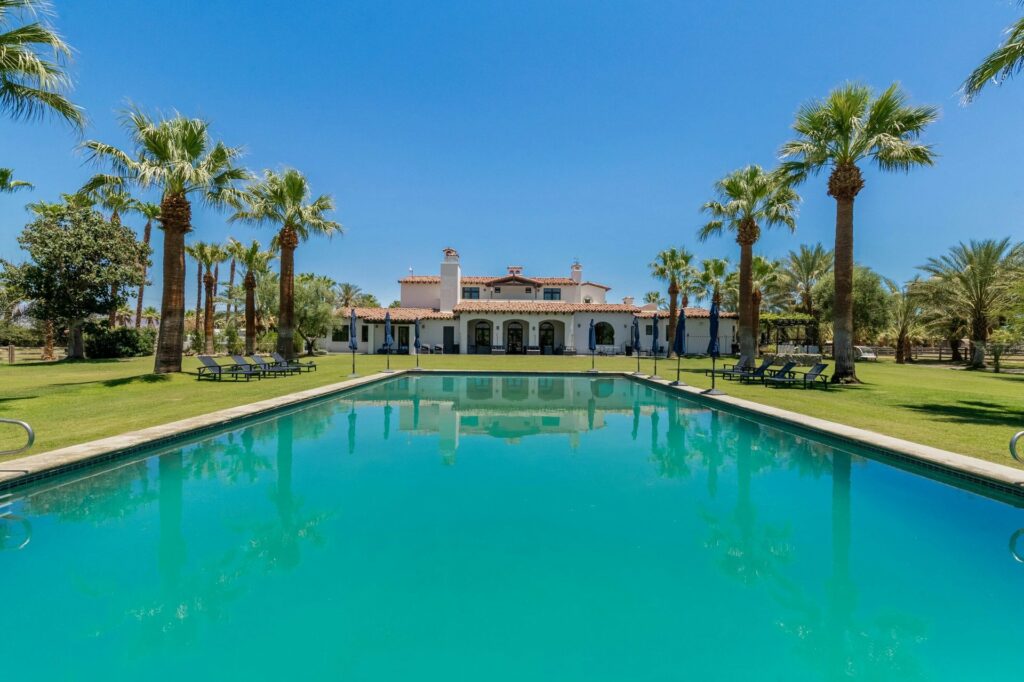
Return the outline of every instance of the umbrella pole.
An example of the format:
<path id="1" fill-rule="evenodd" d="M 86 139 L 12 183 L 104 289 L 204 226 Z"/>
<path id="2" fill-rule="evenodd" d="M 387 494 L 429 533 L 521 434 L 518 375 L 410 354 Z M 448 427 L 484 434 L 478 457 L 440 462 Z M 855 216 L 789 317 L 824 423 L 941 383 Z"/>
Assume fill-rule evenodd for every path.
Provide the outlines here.
<path id="1" fill-rule="evenodd" d="M 355 376 L 356 374 L 355 361 L 355 351 L 354 348 L 351 352 L 352 367 L 352 371 L 350 376 Z"/>
<path id="2" fill-rule="evenodd" d="M 712 361 L 713 365 L 712 372 L 712 387 L 702 392 L 703 394 L 708 395 L 724 395 L 724 393 L 716 388 L 716 370 L 715 372 L 717 358 L 712 355 Z"/>
<path id="3" fill-rule="evenodd" d="M 676 377 L 675 381 L 670 385 L 677 386 L 682 385 L 680 381 L 680 357 L 677 353 L 677 360 Z"/>
<path id="4" fill-rule="evenodd" d="M 636 375 L 640 376 L 641 372 L 640 361 L 640 350 L 638 345 L 634 350 L 636 354 L 637 358 L 637 368 Z"/>
<path id="5" fill-rule="evenodd" d="M 652 379 L 656 379 L 660 377 L 657 376 L 657 359 L 658 357 L 656 348 L 652 348 L 652 354 L 654 361 L 654 370 L 651 376 Z"/>
<path id="6" fill-rule="evenodd" d="M 419 349 L 416 349 L 416 354 L 415 352 L 416 358 L 416 368 L 419 369 Z"/>

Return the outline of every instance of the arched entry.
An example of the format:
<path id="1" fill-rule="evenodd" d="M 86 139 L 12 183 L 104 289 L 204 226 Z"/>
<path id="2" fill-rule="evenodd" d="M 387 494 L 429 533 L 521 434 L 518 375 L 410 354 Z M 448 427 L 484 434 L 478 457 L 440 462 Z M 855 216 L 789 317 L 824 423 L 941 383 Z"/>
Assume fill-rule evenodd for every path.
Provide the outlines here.
<path id="1" fill-rule="evenodd" d="M 564 347 L 564 332 L 565 326 L 563 322 L 554 320 L 546 320 L 541 322 L 538 328 L 538 345 L 542 354 L 553 354 Z"/>
<path id="2" fill-rule="evenodd" d="M 467 324 L 468 346 L 468 352 L 472 354 L 490 354 L 493 343 L 493 325 L 490 321 L 484 320 L 472 320 Z"/>
<path id="3" fill-rule="evenodd" d="M 615 336 L 613 326 L 607 322 L 598 322 L 595 326 L 595 334 L 597 346 L 611 346 L 615 344 Z"/>
<path id="4" fill-rule="evenodd" d="M 506 353 L 511 354 L 522 354 L 526 352 L 526 347 L 528 343 L 528 323 L 520 320 L 511 320 L 504 323 L 504 342 Z"/>

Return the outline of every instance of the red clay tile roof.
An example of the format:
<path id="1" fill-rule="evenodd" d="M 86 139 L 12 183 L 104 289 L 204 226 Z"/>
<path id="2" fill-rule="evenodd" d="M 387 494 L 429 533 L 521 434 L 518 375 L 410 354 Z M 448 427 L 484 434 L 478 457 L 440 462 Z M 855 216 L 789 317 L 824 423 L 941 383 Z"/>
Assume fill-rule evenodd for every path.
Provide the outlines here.
<path id="1" fill-rule="evenodd" d="M 633 314 L 640 318 L 653 318 L 655 311 L 644 310 L 637 306 L 622 304 L 580 304 L 557 301 L 473 300 L 460 303 L 456 305 L 453 312 L 444 312 L 427 308 L 356 308 L 357 318 L 367 322 L 383 322 L 386 313 L 390 312 L 392 321 L 405 323 L 412 322 L 416 319 L 427 320 L 435 319 L 450 320 L 461 314 L 478 313 L 564 314 L 583 313 L 620 313 Z M 687 318 L 709 318 L 709 310 L 702 308 L 685 308 Z M 720 316 L 724 319 L 736 318 L 738 314 L 731 312 L 722 312 Z M 657 311 L 660 319 L 667 319 L 668 311 Z M 344 310 L 342 316 L 347 317 L 348 311 Z"/>
<path id="2" fill-rule="evenodd" d="M 355 308 L 357 318 L 369 322 L 383 322 L 386 313 L 390 312 L 392 322 L 412 322 L 416 319 L 453 319 L 454 315 L 450 312 L 443 312 L 427 308 Z M 343 317 L 347 318 L 349 314 L 347 308 L 343 313 Z"/>
<path id="3" fill-rule="evenodd" d="M 576 281 L 569 277 L 528 277 L 521 274 L 515 277 L 523 282 L 523 285 L 570 286 L 577 285 Z M 464 276 L 460 279 L 463 285 L 486 285 L 497 284 L 512 277 L 508 274 L 499 276 Z M 397 280 L 401 284 L 440 284 L 440 276 L 424 275 L 412 275 Z M 611 287 L 594 282 L 587 281 L 580 284 L 593 286 L 607 290 Z"/>
<path id="4" fill-rule="evenodd" d="M 684 309 L 687 318 L 710 318 L 710 311 L 704 308 L 688 307 Z M 656 311 L 660 319 L 667 319 L 669 314 L 667 310 L 661 310 L 657 311 L 649 310 L 639 310 L 636 317 L 645 318 L 653 318 Z M 738 314 L 734 312 L 721 311 L 720 318 L 725 319 L 731 319 L 738 318 Z"/>

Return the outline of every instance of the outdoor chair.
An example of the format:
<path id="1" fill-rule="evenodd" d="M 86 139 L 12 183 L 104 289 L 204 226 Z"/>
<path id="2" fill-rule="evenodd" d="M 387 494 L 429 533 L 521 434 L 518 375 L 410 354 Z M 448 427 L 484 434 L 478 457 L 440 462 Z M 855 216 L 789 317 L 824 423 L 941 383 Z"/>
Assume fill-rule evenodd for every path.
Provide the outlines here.
<path id="1" fill-rule="evenodd" d="M 200 355 L 198 358 L 203 366 L 198 369 L 197 380 L 208 378 L 215 380 L 219 380 L 226 375 L 230 376 L 237 381 L 240 377 L 244 377 L 248 382 L 254 375 L 257 379 L 261 378 L 260 373 L 247 365 L 243 367 L 238 365 L 228 366 L 220 366 L 212 357 Z"/>
<path id="2" fill-rule="evenodd" d="M 301 370 L 294 366 L 286 363 L 282 364 L 278 362 L 269 361 L 261 356 L 255 355 L 250 356 L 253 361 L 265 375 L 285 375 L 293 373 L 299 374 Z"/>
<path id="3" fill-rule="evenodd" d="M 745 366 L 731 365 L 724 365 L 723 369 L 719 370 L 705 370 L 705 376 L 712 376 L 712 374 L 728 379 L 738 378 L 747 375 L 751 375 L 757 378 L 762 377 L 775 360 L 767 358 L 762 360 L 761 365 L 755 368 Z"/>
<path id="4" fill-rule="evenodd" d="M 798 372 L 790 373 L 800 375 L 799 377 L 793 376 L 778 376 L 766 377 L 763 381 L 764 385 L 781 386 L 788 386 L 799 385 L 804 389 L 818 385 L 822 385 L 827 391 L 829 384 L 828 377 L 822 373 L 829 365 L 822 363 L 818 363 L 806 372 Z"/>
<path id="5" fill-rule="evenodd" d="M 541 351 L 540 347 L 536 346 L 526 346 L 526 355 L 540 355 Z"/>
<path id="6" fill-rule="evenodd" d="M 295 360 L 289 361 L 277 352 L 273 352 L 271 356 L 279 366 L 285 366 L 297 368 L 300 372 L 304 369 L 307 371 L 316 371 L 317 367 L 316 363 L 312 361 L 304 361 L 306 362 Z"/>
<path id="7" fill-rule="evenodd" d="M 795 374 L 793 370 L 797 363 L 795 362 L 787 362 L 781 367 L 775 370 L 767 369 L 758 377 L 762 384 L 766 383 L 768 379 L 775 378 L 793 378 Z M 741 383 L 746 380 L 755 380 L 751 375 L 747 377 L 740 377 Z"/>

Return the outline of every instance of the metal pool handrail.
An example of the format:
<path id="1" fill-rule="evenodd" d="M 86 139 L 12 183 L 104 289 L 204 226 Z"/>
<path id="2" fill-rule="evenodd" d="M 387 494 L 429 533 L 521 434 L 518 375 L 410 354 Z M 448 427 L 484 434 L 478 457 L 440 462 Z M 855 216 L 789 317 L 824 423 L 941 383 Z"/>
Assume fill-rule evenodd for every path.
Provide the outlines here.
<path id="1" fill-rule="evenodd" d="M 1017 450 L 1017 443 L 1024 435 L 1024 431 L 1020 431 L 1013 436 L 1009 444 L 1009 450 L 1012 457 L 1019 462 L 1024 463 L 1024 459 L 1020 455 Z"/>
<path id="2" fill-rule="evenodd" d="M 13 424 L 22 427 L 27 432 L 27 442 L 23 447 L 16 449 L 4 451 L 0 451 L 0 455 L 14 455 L 28 450 L 33 445 L 35 437 L 34 431 L 30 425 L 23 421 L 14 419 L 0 418 L 0 423 L 9 424 Z"/>

